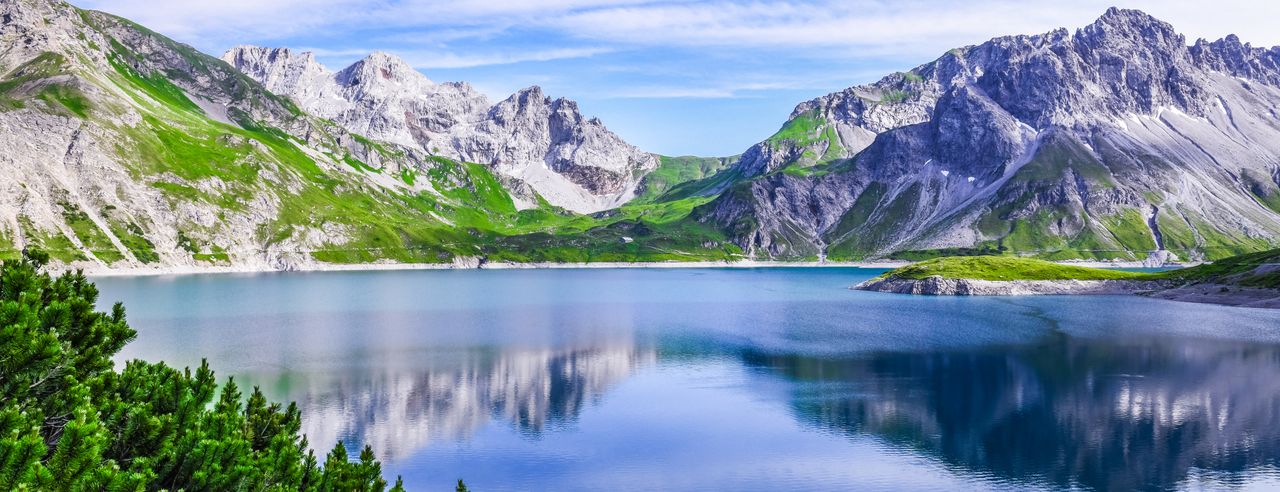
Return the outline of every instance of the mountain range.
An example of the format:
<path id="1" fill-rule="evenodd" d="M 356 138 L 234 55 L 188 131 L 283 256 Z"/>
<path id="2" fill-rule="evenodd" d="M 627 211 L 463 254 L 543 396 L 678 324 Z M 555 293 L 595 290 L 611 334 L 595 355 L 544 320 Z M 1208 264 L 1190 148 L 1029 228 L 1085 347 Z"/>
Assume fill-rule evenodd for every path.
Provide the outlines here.
<path id="1" fill-rule="evenodd" d="M 295 269 L 330 263 L 438 263 L 717 260 L 855 260 L 1003 252 L 1057 259 L 1203 260 L 1274 247 L 1280 235 L 1280 48 L 1256 48 L 1233 37 L 1189 44 L 1171 26 L 1138 11 L 1113 9 L 1084 29 L 1002 38 L 950 51 L 932 63 L 799 104 L 776 134 L 735 157 L 665 157 L 641 151 L 581 112 L 573 100 L 549 97 L 535 85 L 496 103 L 465 83 L 437 83 L 395 56 L 378 52 L 336 72 L 322 66 L 310 52 L 240 45 L 217 59 L 119 17 L 51 0 L 0 0 L 0 257 L 38 246 L 63 265 L 97 270 L 178 268 Z"/>
<path id="2" fill-rule="evenodd" d="M 749 253 L 768 256 L 854 258 L 891 254 L 920 256 L 940 250 L 1006 251 L 1052 258 L 1140 259 L 1144 256 L 1212 259 L 1273 246 L 1280 231 L 1280 48 L 1258 49 L 1233 37 L 1188 45 L 1173 27 L 1139 11 L 1112 8 L 1093 24 L 1072 32 L 1062 28 L 1042 35 L 1001 37 L 979 45 L 955 49 L 926 65 L 800 104 L 779 133 L 748 150 L 734 167 L 745 178 L 697 213 L 724 230 Z"/>

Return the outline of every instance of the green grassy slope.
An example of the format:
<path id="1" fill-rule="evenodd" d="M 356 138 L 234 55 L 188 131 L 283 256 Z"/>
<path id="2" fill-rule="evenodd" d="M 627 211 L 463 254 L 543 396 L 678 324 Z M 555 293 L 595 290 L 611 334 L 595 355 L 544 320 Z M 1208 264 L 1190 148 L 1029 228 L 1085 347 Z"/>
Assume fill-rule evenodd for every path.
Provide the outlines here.
<path id="1" fill-rule="evenodd" d="M 1269 288 L 1280 288 L 1280 248 L 1266 251 L 1235 256 L 1199 266 L 1165 272 L 1161 275 L 1170 279 L 1192 283 L 1205 283 L 1235 285 L 1246 287 Z"/>
<path id="2" fill-rule="evenodd" d="M 917 280 L 935 276 L 949 278 L 1002 281 L 1019 280 L 1090 280 L 1141 279 L 1151 276 L 1148 274 L 1059 264 L 1041 259 L 1004 256 L 974 256 L 972 257 L 949 257 L 937 258 L 906 266 L 888 272 L 883 276 L 911 280 Z"/>
<path id="3" fill-rule="evenodd" d="M 123 19 L 95 12 L 79 11 L 86 33 L 102 36 L 80 48 L 101 52 L 107 63 L 93 65 L 81 52 L 45 53 L 0 77 L 0 112 L 30 108 L 78 119 L 102 129 L 104 145 L 136 180 L 159 191 L 172 209 L 194 206 L 215 212 L 218 222 L 180 222 L 174 232 L 158 226 L 148 217 L 98 203 L 83 208 L 73 203 L 60 204 L 66 228 L 37 227 L 27 220 L 14 231 L 0 230 L 0 257 L 16 255 L 15 236 L 49 250 L 59 262 L 82 261 L 92 257 L 110 265 L 132 257 L 145 264 L 162 260 L 161 237 L 176 237 L 180 252 L 201 263 L 220 264 L 269 250 L 303 254 L 323 262 L 358 263 L 388 260 L 415 263 L 449 262 L 463 256 L 515 261 L 645 261 L 733 259 L 742 253 L 717 230 L 684 220 L 694 208 L 712 199 L 699 193 L 667 194 L 683 184 L 709 178 L 732 164 L 734 158 L 663 158 L 661 167 L 646 180 L 641 199 L 615 210 L 588 215 L 571 213 L 543 202 L 533 209 L 517 210 L 515 199 L 486 166 L 415 153 L 358 135 L 339 143 L 340 127 L 306 114 L 220 61 Z M 228 98 L 230 124 L 208 115 L 195 100 Z M 97 88 L 88 99 L 72 84 L 51 85 L 54 77 Z M 252 246 L 238 239 L 247 217 L 252 221 Z"/>
<path id="4" fill-rule="evenodd" d="M 1023 280 L 1166 280 L 1181 284 L 1206 283 L 1261 288 L 1280 288 L 1280 248 L 1267 251 L 1230 257 L 1210 264 L 1155 273 L 1133 272 L 1066 265 L 1033 258 L 1005 256 L 980 256 L 935 258 L 889 271 L 880 277 L 910 280 L 918 280 L 936 276 L 947 278 L 1002 281 Z"/>
<path id="5" fill-rule="evenodd" d="M 775 146 L 793 146 L 802 149 L 797 159 L 778 171 L 797 176 L 812 176 L 824 173 L 824 166 L 840 159 L 844 151 L 833 125 L 815 111 L 811 111 L 797 115 L 786 122 L 775 134 L 768 138 L 766 142 Z"/>
<path id="6" fill-rule="evenodd" d="M 642 183 L 638 194 L 633 203 L 648 203 L 680 198 L 684 196 L 669 196 L 672 192 L 684 184 L 707 179 L 726 169 L 737 161 L 738 157 L 715 158 L 688 156 L 673 157 L 665 156 L 660 156 L 660 166 L 645 177 Z"/>

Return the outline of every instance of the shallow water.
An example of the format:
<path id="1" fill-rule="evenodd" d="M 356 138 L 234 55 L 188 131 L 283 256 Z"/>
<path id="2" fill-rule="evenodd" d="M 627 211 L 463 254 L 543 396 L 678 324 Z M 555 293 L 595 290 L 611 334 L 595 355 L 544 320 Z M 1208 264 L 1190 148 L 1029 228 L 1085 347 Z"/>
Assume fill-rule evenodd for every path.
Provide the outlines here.
<path id="1" fill-rule="evenodd" d="M 123 300 L 139 337 L 121 355 L 193 366 L 206 356 L 218 374 L 260 386 L 273 399 L 297 401 L 304 412 L 304 430 L 323 453 L 339 438 L 352 447 L 373 446 L 389 475 L 402 475 L 413 489 L 448 490 L 460 476 L 475 490 L 674 490 L 1129 489 L 1280 488 L 1280 311 L 1189 304 L 1127 296 L 990 298 L 915 297 L 851 291 L 846 288 L 881 271 L 859 269 L 770 268 L 764 269 L 404 271 L 98 278 L 104 305 Z"/>

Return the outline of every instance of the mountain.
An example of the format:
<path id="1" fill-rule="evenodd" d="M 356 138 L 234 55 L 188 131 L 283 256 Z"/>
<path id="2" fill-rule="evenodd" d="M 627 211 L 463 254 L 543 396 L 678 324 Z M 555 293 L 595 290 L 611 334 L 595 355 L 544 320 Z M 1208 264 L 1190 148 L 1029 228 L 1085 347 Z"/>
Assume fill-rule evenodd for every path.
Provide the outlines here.
<path id="1" fill-rule="evenodd" d="M 1213 42 L 1201 40 L 1190 45 L 1168 24 L 1138 11 L 1112 8 L 1091 25 L 1072 32 L 1062 29 L 1039 35 L 1005 37 L 950 51 L 930 64 L 799 104 L 779 133 L 751 148 L 727 171 L 738 175 L 715 200 L 695 211 L 696 219 L 721 229 L 750 254 L 763 257 L 853 259 L 892 256 L 911 258 L 946 253 L 1007 251 L 1055 259 L 1214 259 L 1277 245 L 1280 226 L 1280 48 L 1256 48 L 1232 36 Z"/>
<path id="2" fill-rule="evenodd" d="M 517 195 L 521 209 L 536 207 L 535 193 L 555 206 L 585 214 L 618 207 L 633 198 L 641 177 L 658 167 L 658 157 L 641 151 L 607 130 L 599 120 L 582 117 L 575 102 L 565 99 L 550 100 L 538 86 L 529 87 L 496 104 L 464 82 L 437 84 L 396 56 L 377 52 L 335 73 L 317 63 L 312 53 L 240 45 L 221 57 L 274 93 L 293 99 L 307 113 L 334 121 L 345 128 L 369 138 L 415 148 L 421 152 L 484 165 L 516 184 L 512 189 L 529 191 Z"/>
<path id="3" fill-rule="evenodd" d="M 1274 247 L 1280 237 L 1280 48 L 1256 48 L 1233 37 L 1190 44 L 1170 26 L 1139 11 L 1112 9 L 1085 29 L 1000 38 L 949 52 L 932 63 L 802 103 L 777 133 L 735 158 L 661 157 L 637 150 L 565 99 L 551 99 L 534 86 L 495 103 L 464 83 L 436 83 L 394 56 L 377 52 L 335 73 L 304 52 L 241 46 L 216 59 L 119 17 L 76 8 L 58 0 L 0 0 L 0 259 L 27 247 L 45 248 L 61 267 L 196 270 L 214 267 L 254 270 L 307 268 L 322 263 L 437 263 L 627 261 L 764 258 L 846 260 L 1008 252 L 1051 259 L 1184 260 L 1214 259 Z"/>
<path id="4" fill-rule="evenodd" d="M 436 84 L 392 57 L 376 54 L 334 75 L 304 56 L 281 51 L 237 49 L 231 59 L 248 70 L 251 52 L 290 70 L 261 67 L 272 90 L 233 66 L 119 17 L 76 8 L 59 0 L 0 0 L 0 257 L 15 257 L 22 248 L 41 247 L 60 265 L 95 270 L 134 268 L 179 270 L 218 267 L 253 270 L 295 269 L 322 263 L 410 262 L 475 264 L 487 261 L 622 261 L 727 258 L 738 252 L 715 227 L 680 221 L 710 197 L 644 201 L 588 216 L 572 212 L 610 206 L 654 186 L 646 175 L 658 168 L 665 176 L 690 167 L 677 161 L 666 165 L 609 134 L 597 121 L 584 119 L 570 100 L 550 101 L 534 87 L 493 105 L 463 84 Z"/>

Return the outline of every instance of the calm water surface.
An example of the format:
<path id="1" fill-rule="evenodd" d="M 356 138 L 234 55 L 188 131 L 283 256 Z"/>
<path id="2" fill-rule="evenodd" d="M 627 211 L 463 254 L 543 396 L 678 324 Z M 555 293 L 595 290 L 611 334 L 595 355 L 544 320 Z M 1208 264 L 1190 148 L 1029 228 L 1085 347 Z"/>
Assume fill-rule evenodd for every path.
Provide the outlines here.
<path id="1" fill-rule="evenodd" d="M 881 272 L 874 269 L 783 269 L 430 271 L 229 275 L 97 279 L 105 304 L 123 300 L 139 336 L 121 355 L 195 366 L 205 356 L 219 374 L 262 387 L 273 399 L 298 401 L 304 413 L 304 430 L 323 453 L 338 439 L 352 447 L 373 446 L 389 475 L 402 475 L 415 490 L 449 490 L 459 476 L 476 490 L 599 490 L 1204 489 L 1267 489 L 1280 487 L 1280 311 L 1233 308 L 1127 297 L 938 298 L 855 292 L 846 287 Z"/>

